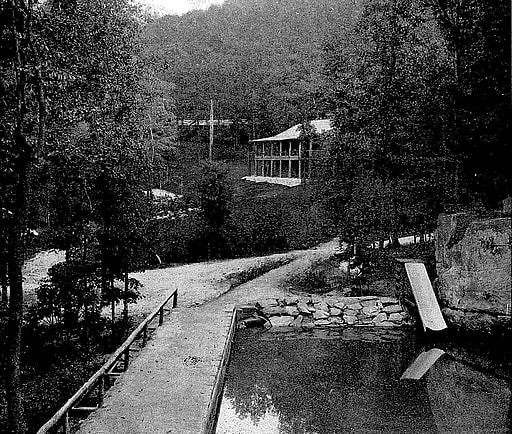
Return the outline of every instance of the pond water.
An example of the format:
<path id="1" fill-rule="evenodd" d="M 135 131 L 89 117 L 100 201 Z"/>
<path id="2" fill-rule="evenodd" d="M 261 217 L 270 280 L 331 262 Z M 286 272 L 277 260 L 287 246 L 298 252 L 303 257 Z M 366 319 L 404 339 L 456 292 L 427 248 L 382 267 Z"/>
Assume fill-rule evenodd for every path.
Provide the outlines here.
<path id="1" fill-rule="evenodd" d="M 488 373 L 484 373 L 445 354 L 433 366 L 420 380 L 400 380 L 401 375 L 423 350 L 412 331 L 384 329 L 350 328 L 341 330 L 287 331 L 276 329 L 264 332 L 247 329 L 237 332 L 227 373 L 223 397 L 219 413 L 216 434 L 225 434 L 404 433 L 509 433 L 510 389 L 507 380 Z"/>

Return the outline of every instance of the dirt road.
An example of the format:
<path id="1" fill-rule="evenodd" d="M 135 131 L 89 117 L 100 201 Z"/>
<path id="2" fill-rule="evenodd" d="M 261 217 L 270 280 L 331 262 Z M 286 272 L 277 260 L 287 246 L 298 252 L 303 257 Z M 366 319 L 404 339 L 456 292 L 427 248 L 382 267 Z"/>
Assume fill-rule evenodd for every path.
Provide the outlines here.
<path id="1" fill-rule="evenodd" d="M 224 294 L 227 298 L 221 302 L 241 303 L 245 301 L 282 295 L 286 293 L 286 281 L 295 274 L 300 273 L 317 260 L 329 257 L 334 251 L 337 241 L 332 241 L 311 249 L 294 251 L 266 256 L 197 263 L 166 268 L 150 270 L 129 275 L 140 281 L 144 285 L 140 292 L 144 297 L 130 307 L 130 314 L 136 316 L 144 316 L 152 312 L 174 289 L 178 289 L 178 302 L 180 307 L 189 307 L 201 305 Z M 47 270 L 53 265 L 64 260 L 64 251 L 46 251 L 39 253 L 25 264 L 23 271 L 25 299 L 27 305 L 35 302 L 35 291 L 40 282 L 47 276 Z M 104 314 L 110 316 L 110 308 L 106 308 Z M 120 304 L 117 309 L 122 310 Z"/>
<path id="2" fill-rule="evenodd" d="M 209 301 L 213 304 L 220 296 L 219 303 L 242 303 L 246 301 L 288 294 L 286 281 L 295 274 L 302 272 L 317 260 L 329 257 L 333 254 L 337 241 L 332 241 L 308 250 L 301 250 L 261 257 L 245 258 L 203 263 L 190 264 L 177 267 L 153 270 L 133 274 L 144 286 L 142 291 L 144 298 L 131 308 L 133 313 L 138 314 L 148 313 L 155 309 L 162 300 L 176 288 L 178 289 L 178 303 L 180 307 L 186 307 L 197 306 Z M 240 278 L 249 274 L 257 277 L 242 284 Z"/>

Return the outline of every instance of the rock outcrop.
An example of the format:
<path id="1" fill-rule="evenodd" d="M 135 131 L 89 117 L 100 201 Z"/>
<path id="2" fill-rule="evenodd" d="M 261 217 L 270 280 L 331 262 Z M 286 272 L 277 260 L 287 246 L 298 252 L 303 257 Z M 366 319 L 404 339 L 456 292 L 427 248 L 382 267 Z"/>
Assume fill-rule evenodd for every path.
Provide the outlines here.
<path id="1" fill-rule="evenodd" d="M 437 288 L 443 312 L 448 322 L 465 330 L 474 331 L 492 332 L 497 328 L 502 328 L 510 319 L 511 291 L 511 252 L 510 248 L 511 226 L 511 218 L 501 218 L 472 221 L 465 213 L 451 215 L 441 214 L 438 221 L 438 228 L 436 232 L 436 248 Z"/>

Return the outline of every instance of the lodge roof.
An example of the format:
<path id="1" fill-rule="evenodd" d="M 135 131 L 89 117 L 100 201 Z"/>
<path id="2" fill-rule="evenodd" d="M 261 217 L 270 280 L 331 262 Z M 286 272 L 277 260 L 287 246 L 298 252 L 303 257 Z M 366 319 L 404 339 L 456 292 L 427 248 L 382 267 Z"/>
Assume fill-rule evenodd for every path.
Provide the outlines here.
<path id="1" fill-rule="evenodd" d="M 302 124 L 298 124 L 274 136 L 258 139 L 251 140 L 251 142 L 276 141 L 282 141 L 294 139 L 298 139 L 300 135 L 301 127 Z M 320 120 L 314 120 L 310 121 L 311 124 L 314 130 L 317 134 L 321 134 L 332 129 L 331 123 L 330 119 L 324 119 Z"/>

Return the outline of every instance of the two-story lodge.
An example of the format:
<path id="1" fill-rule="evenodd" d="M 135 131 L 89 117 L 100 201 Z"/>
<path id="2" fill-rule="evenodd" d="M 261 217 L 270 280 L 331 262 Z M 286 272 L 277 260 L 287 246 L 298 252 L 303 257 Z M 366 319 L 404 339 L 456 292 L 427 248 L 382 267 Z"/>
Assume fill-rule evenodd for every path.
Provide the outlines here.
<path id="1" fill-rule="evenodd" d="M 298 185 L 304 180 L 309 179 L 312 173 L 312 164 L 318 151 L 312 141 L 305 141 L 299 140 L 302 124 L 298 124 L 274 136 L 249 141 L 249 176 L 244 179 L 259 182 L 283 183 L 290 186 Z M 312 120 L 311 125 L 316 134 L 321 134 L 332 129 L 330 119 Z"/>

